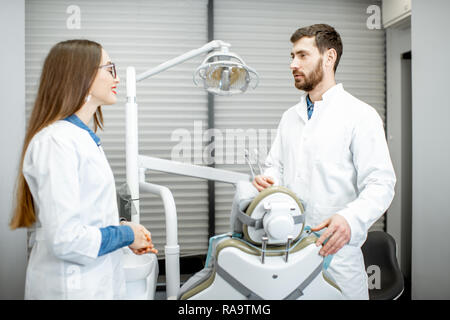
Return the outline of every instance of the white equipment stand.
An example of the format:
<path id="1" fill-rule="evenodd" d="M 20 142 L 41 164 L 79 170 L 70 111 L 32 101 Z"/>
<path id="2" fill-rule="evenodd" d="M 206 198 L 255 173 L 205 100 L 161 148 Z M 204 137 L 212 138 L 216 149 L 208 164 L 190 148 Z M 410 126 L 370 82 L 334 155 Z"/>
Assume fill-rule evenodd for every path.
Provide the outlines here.
<path id="1" fill-rule="evenodd" d="M 179 254 L 180 250 L 178 243 L 177 216 L 175 201 L 171 192 L 167 187 L 150 183 L 145 181 L 145 170 L 147 169 L 234 184 L 242 180 L 250 181 L 249 175 L 209 167 L 205 167 L 141 155 L 138 151 L 138 122 L 136 96 L 136 83 L 194 57 L 222 47 L 229 47 L 230 45 L 219 40 L 215 40 L 198 49 L 193 50 L 136 76 L 135 67 L 128 67 L 126 77 L 127 94 L 126 113 L 126 181 L 137 211 L 131 217 L 132 222 L 139 223 L 140 218 L 139 202 L 140 192 L 146 192 L 158 195 L 162 198 L 165 212 L 166 224 L 165 264 L 166 270 L 166 289 L 167 299 L 176 299 L 180 286 Z M 153 299 L 158 271 L 158 266 L 156 255 L 150 254 L 140 256 L 124 254 L 124 266 L 126 271 L 128 299 Z"/>

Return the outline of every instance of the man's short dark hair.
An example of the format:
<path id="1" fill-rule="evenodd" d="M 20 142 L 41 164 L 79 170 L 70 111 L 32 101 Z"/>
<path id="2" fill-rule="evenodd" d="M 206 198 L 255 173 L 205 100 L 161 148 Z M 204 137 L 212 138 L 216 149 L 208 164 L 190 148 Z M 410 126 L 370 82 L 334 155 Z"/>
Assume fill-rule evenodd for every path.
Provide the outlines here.
<path id="1" fill-rule="evenodd" d="M 341 38 L 338 32 L 332 27 L 326 24 L 316 24 L 306 27 L 300 28 L 293 33 L 290 39 L 291 42 L 294 43 L 304 37 L 314 37 L 316 45 L 320 53 L 323 54 L 327 50 L 332 48 L 336 50 L 337 54 L 336 61 L 334 67 L 334 73 L 336 71 L 343 49 Z"/>

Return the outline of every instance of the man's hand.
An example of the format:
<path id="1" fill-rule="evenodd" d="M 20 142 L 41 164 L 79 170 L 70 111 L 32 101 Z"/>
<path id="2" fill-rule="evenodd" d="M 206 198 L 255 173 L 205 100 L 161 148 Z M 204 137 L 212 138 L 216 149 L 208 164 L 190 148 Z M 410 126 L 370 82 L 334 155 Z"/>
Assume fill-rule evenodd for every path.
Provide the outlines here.
<path id="1" fill-rule="evenodd" d="M 351 235 L 351 230 L 349 225 L 344 217 L 338 214 L 334 215 L 317 226 L 310 229 L 313 231 L 318 231 L 324 228 L 329 227 L 320 237 L 316 242 L 316 246 L 321 246 L 328 237 L 329 239 L 320 251 L 319 254 L 325 257 L 330 254 L 334 254 L 338 252 L 342 247 L 350 241 Z"/>
<path id="2" fill-rule="evenodd" d="M 252 183 L 258 191 L 261 191 L 273 185 L 274 183 L 274 182 L 273 178 L 269 176 L 257 175 L 254 179 Z"/>

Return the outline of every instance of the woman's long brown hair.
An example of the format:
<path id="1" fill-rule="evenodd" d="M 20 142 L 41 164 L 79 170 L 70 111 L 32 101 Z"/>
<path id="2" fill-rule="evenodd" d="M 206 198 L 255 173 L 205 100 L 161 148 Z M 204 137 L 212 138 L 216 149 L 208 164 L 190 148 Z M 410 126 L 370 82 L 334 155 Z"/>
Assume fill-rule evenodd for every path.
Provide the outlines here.
<path id="1" fill-rule="evenodd" d="M 77 112 L 84 104 L 101 62 L 102 48 L 100 44 L 89 40 L 69 40 L 60 42 L 53 46 L 46 58 L 43 67 L 39 87 L 33 109 L 29 121 L 22 150 L 20 166 L 16 187 L 15 207 L 10 224 L 11 229 L 32 226 L 36 220 L 36 216 L 34 208 L 32 195 L 22 172 L 24 158 L 29 144 L 35 134 L 47 126 L 58 120 L 63 119 Z M 94 131 L 103 128 L 103 118 L 100 105 L 94 115 Z"/>

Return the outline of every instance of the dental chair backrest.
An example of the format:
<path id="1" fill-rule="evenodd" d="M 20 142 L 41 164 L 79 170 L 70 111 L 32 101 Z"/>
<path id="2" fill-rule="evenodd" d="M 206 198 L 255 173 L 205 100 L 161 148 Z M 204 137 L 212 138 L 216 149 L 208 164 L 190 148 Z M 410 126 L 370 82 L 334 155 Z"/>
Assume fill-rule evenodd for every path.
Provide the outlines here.
<path id="1" fill-rule="evenodd" d="M 234 233 L 239 233 L 243 235 L 244 240 L 256 245 L 277 245 L 289 243 L 298 240 L 302 234 L 305 220 L 304 209 L 301 203 L 293 192 L 284 187 L 278 186 L 274 186 L 267 188 L 260 192 L 249 182 L 243 181 L 236 184 L 236 191 L 231 214 L 231 228 Z"/>
<path id="2" fill-rule="evenodd" d="M 313 234 L 302 235 L 305 222 L 304 208 L 293 192 L 283 187 L 274 186 L 259 192 L 248 182 L 239 182 L 237 186 L 231 212 L 231 233 L 211 237 L 205 268 L 189 279 L 180 289 L 178 299 L 234 299 L 342 299 L 342 291 L 326 270 L 328 263 L 318 253 L 320 249 L 315 244 L 318 238 Z"/>

